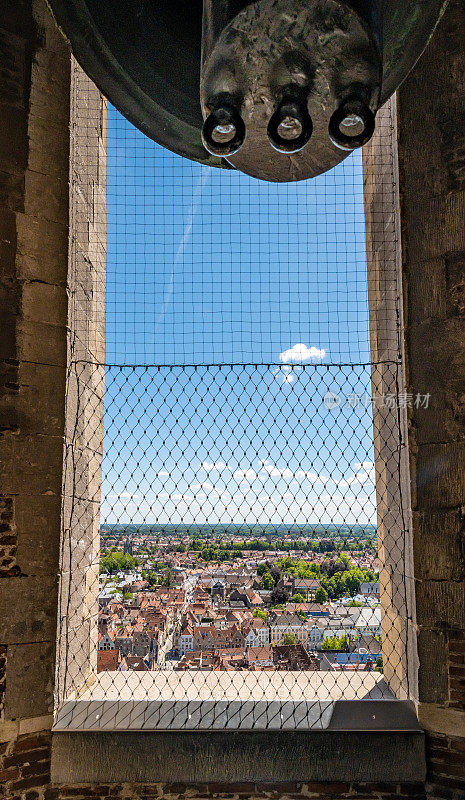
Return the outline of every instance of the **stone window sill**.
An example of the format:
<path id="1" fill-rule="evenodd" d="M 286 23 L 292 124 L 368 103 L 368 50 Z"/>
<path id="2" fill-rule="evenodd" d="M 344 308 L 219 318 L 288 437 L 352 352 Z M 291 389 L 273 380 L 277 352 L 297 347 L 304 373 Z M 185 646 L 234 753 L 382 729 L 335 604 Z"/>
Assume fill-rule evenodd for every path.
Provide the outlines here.
<path id="1" fill-rule="evenodd" d="M 323 781 L 422 782 L 425 776 L 424 738 L 412 702 L 378 698 L 386 695 L 386 685 L 377 678 L 371 689 L 353 693 L 366 699 L 346 699 L 347 688 L 340 674 L 331 689 L 322 690 L 315 674 L 308 673 L 306 691 L 301 685 L 305 677 L 301 672 L 297 699 L 289 699 L 289 687 L 282 698 L 268 685 L 265 699 L 252 700 L 253 695 L 262 697 L 258 674 L 248 678 L 247 692 L 242 674 L 241 685 L 231 687 L 231 678 L 214 692 L 207 685 L 205 698 L 199 697 L 198 688 L 206 683 L 206 673 L 200 674 L 196 693 L 193 687 L 192 674 L 171 675 L 163 695 L 159 676 L 144 677 L 131 675 L 116 676 L 110 682 L 106 673 L 79 699 L 65 702 L 57 713 L 53 730 L 52 753 L 52 781 L 57 784 L 108 782 L 251 783 L 308 782 Z M 295 674 L 287 673 L 289 681 L 295 681 Z"/>

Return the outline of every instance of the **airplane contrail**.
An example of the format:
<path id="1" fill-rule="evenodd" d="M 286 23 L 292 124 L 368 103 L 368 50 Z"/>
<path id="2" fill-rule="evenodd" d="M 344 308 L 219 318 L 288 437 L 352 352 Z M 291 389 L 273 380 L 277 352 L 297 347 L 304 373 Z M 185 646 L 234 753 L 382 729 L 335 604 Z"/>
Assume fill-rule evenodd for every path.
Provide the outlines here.
<path id="1" fill-rule="evenodd" d="M 164 318 L 165 314 L 173 293 L 175 272 L 178 265 L 183 255 L 193 227 L 193 223 L 196 215 L 205 185 L 213 167 L 202 166 L 199 178 L 195 187 L 187 221 L 173 262 L 169 282 L 166 288 L 162 307 L 155 322 L 155 331 Z"/>

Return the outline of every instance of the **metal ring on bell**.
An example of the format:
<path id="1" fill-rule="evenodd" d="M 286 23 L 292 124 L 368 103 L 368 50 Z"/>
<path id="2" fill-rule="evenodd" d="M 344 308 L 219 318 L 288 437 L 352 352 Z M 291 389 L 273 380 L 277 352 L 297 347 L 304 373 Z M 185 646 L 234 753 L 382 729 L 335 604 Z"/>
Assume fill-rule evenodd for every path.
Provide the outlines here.
<path id="1" fill-rule="evenodd" d="M 222 105 L 212 111 L 206 119 L 202 129 L 202 142 L 207 151 L 213 155 L 220 156 L 227 156 L 236 153 L 240 148 L 245 140 L 246 130 L 244 122 L 240 114 L 233 106 L 227 105 Z"/>
<path id="2" fill-rule="evenodd" d="M 353 96 L 348 98 L 342 102 L 338 109 L 332 114 L 329 124 L 329 136 L 333 144 L 339 148 L 345 150 L 352 150 L 364 145 L 371 139 L 375 129 L 375 116 L 367 104 L 357 97 Z"/>
<path id="3" fill-rule="evenodd" d="M 307 143 L 312 135 L 313 127 L 311 119 L 306 107 L 303 103 L 295 100 L 284 98 L 270 119 L 267 130 L 268 137 L 273 148 L 279 152 L 288 154 L 300 151 Z"/>

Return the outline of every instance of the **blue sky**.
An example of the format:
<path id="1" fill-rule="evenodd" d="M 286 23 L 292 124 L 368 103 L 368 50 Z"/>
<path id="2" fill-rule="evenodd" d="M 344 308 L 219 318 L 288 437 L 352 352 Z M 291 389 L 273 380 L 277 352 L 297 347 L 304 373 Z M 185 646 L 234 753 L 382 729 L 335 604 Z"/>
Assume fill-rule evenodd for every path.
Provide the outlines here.
<path id="1" fill-rule="evenodd" d="M 180 158 L 152 143 L 110 108 L 108 134 L 108 235 L 106 357 L 107 370 L 103 521 L 164 522 L 374 522 L 371 410 L 366 401 L 370 367 L 352 366 L 369 362 L 368 318 L 361 157 L 359 151 L 329 173 L 314 180 L 295 184 L 268 184 L 232 171 L 214 170 Z M 341 396 L 341 407 L 327 410 L 323 400 L 328 390 Z M 347 405 L 347 397 L 361 396 L 356 408 Z"/>

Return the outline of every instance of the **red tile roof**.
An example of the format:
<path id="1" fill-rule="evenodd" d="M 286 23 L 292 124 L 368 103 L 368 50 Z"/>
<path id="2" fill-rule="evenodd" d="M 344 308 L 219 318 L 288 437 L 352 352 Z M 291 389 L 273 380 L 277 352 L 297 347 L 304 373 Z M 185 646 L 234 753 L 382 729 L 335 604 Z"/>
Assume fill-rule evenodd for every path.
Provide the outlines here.
<path id="1" fill-rule="evenodd" d="M 114 649 L 108 650 L 101 650 L 97 651 L 97 673 L 104 671 L 116 671 L 118 666 L 118 650 Z"/>

